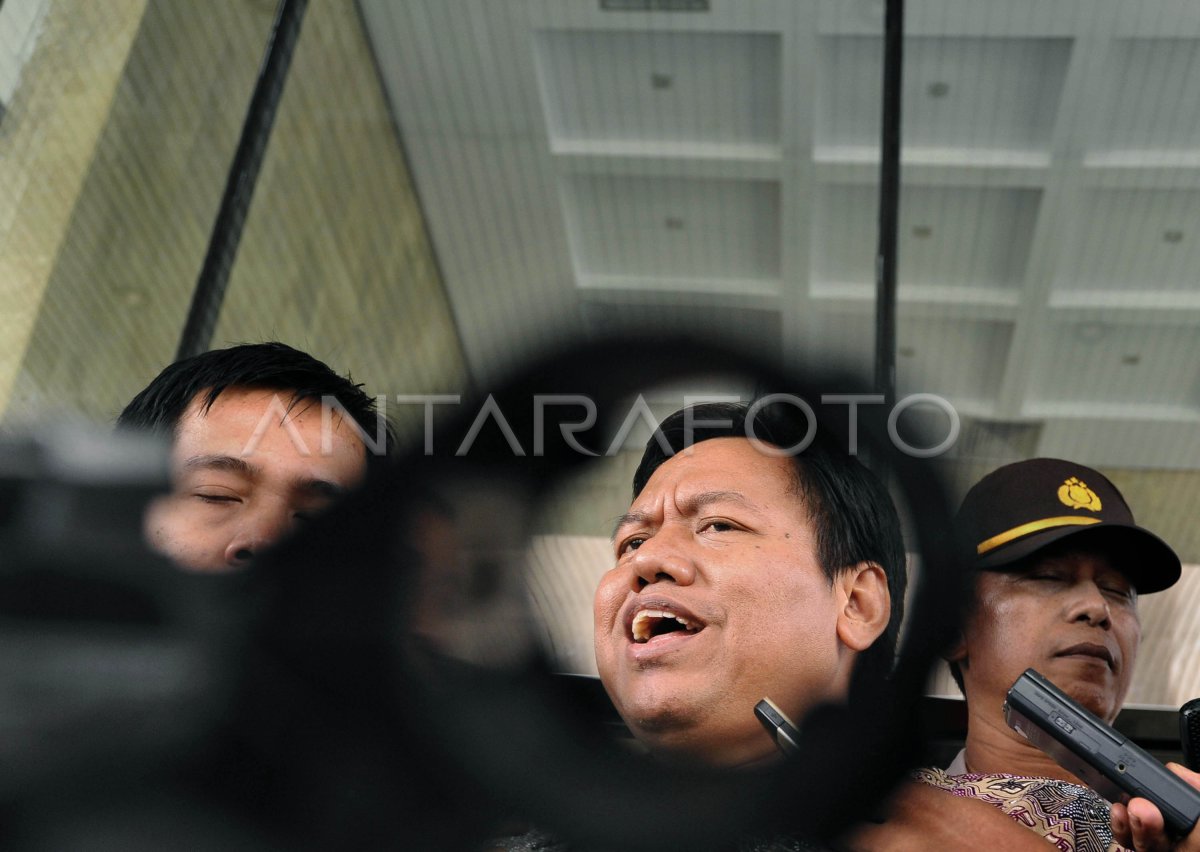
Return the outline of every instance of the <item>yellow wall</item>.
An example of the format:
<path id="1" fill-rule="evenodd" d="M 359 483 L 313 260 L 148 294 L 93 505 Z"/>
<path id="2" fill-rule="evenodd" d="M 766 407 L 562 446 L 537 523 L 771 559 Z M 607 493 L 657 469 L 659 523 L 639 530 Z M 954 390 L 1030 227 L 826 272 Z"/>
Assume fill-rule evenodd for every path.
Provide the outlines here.
<path id="1" fill-rule="evenodd" d="M 31 268 L 21 276 L 3 275 L 21 313 L 6 312 L 1 397 L 11 419 L 65 407 L 99 420 L 110 420 L 174 355 L 274 14 L 275 3 L 256 0 L 191 3 L 164 1 L 111 5 L 56 2 L 18 106 L 0 128 L 23 136 L 26 154 L 9 167 L 32 188 L 7 234 L 8 242 L 29 233 L 19 253 L 6 244 L 0 262 Z M 315 0 L 309 6 L 213 345 L 274 338 L 299 346 L 367 384 L 368 392 L 389 394 L 460 390 L 466 376 L 461 348 L 355 5 L 339 0 Z"/>
<path id="2" fill-rule="evenodd" d="M 0 123 L 0 266 L 0 413 L 6 408 L 38 318 L 76 204 L 110 111 L 147 0 L 114 0 L 102 4 L 50 0 L 42 22 L 37 47 L 23 69 L 20 84 Z"/>

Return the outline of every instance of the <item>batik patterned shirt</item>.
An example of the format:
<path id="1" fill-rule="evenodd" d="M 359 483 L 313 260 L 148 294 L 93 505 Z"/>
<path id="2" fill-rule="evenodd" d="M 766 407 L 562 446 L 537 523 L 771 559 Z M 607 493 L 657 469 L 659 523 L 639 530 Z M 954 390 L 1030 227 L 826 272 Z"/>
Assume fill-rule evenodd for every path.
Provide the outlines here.
<path id="1" fill-rule="evenodd" d="M 1015 775 L 964 772 L 954 773 L 928 767 L 914 773 L 917 780 L 946 791 L 958 797 L 978 799 L 997 807 L 1017 822 L 1040 834 L 1062 852 L 1131 852 L 1114 841 L 1110 823 L 1110 803 L 1088 787 L 1056 779 Z"/>

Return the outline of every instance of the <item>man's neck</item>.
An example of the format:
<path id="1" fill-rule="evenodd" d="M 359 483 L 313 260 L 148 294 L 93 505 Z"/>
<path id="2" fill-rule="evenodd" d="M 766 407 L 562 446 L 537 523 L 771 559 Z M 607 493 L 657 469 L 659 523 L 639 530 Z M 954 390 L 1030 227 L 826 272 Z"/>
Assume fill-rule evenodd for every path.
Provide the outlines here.
<path id="1" fill-rule="evenodd" d="M 968 773 L 1007 774 L 1052 778 L 1086 786 L 1081 780 L 1057 764 L 1054 760 L 1005 724 L 999 702 L 993 709 L 990 702 L 968 702 L 968 728 L 965 759 Z"/>

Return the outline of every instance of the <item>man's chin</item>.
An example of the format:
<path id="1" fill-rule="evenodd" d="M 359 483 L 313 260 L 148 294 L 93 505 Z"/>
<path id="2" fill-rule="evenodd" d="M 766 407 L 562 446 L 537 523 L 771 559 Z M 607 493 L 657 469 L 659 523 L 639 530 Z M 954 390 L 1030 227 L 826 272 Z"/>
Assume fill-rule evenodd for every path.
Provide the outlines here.
<path id="1" fill-rule="evenodd" d="M 622 708 L 622 715 L 635 738 L 657 759 L 674 765 L 731 768 L 756 763 L 772 756 L 775 750 L 769 738 L 763 735 L 761 743 L 748 743 L 743 731 L 726 731 L 729 723 L 707 717 L 702 708 L 695 706 L 681 706 L 677 700 L 669 703 L 651 703 Z M 763 747 L 755 750 L 755 744 Z"/>
<path id="2" fill-rule="evenodd" d="M 671 738 L 696 727 L 698 723 L 697 715 L 692 708 L 684 706 L 677 701 L 669 702 L 635 703 L 623 710 L 622 714 L 635 733 L 657 738 Z"/>
<path id="3" fill-rule="evenodd" d="M 1053 682 L 1070 697 L 1092 713 L 1107 722 L 1111 723 L 1121 703 L 1112 693 L 1111 685 L 1097 680 L 1077 676 L 1073 677 L 1060 677 L 1052 678 Z"/>
<path id="4" fill-rule="evenodd" d="M 746 769 L 768 765 L 778 759 L 779 753 L 768 738 L 763 736 L 759 742 L 756 736 L 752 742 L 736 737 L 698 737 L 695 728 L 664 727 L 655 730 L 643 729 L 634 731 L 636 737 L 656 759 L 664 763 L 687 768 L 700 767 L 714 769 Z"/>

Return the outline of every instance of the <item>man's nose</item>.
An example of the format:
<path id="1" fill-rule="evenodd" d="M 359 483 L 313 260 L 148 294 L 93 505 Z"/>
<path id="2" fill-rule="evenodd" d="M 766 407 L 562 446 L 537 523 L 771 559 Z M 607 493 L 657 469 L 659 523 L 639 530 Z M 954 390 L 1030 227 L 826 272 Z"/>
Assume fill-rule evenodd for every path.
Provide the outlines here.
<path id="1" fill-rule="evenodd" d="M 1071 591 L 1073 596 L 1069 606 L 1068 616 L 1070 621 L 1084 621 L 1094 626 L 1106 628 L 1111 626 L 1111 613 L 1108 602 L 1102 591 L 1094 582 L 1087 581 L 1077 584 Z"/>
<path id="2" fill-rule="evenodd" d="M 245 567 L 260 553 L 288 533 L 294 526 L 292 513 L 287 506 L 264 506 L 255 508 L 245 514 L 237 531 L 226 547 L 224 555 L 226 564 L 231 567 Z"/>
<path id="3" fill-rule="evenodd" d="M 671 582 L 681 585 L 691 585 L 695 579 L 695 565 L 681 533 L 663 529 L 642 542 L 630 560 L 634 571 L 635 588 L 639 590 L 650 584 L 658 582 Z"/>

